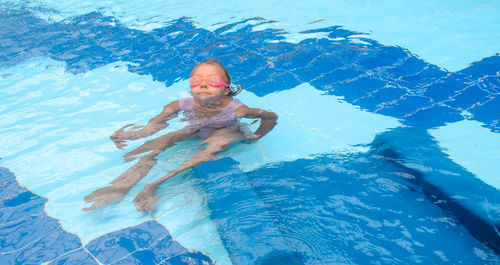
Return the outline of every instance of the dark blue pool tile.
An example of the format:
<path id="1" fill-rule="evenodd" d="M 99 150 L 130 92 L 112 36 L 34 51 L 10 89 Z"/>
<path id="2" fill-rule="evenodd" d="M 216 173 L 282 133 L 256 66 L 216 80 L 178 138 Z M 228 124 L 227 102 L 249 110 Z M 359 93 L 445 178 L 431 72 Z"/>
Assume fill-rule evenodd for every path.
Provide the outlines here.
<path id="1" fill-rule="evenodd" d="M 490 57 L 484 58 L 482 60 L 473 63 L 468 67 L 458 72 L 459 73 L 466 75 L 474 79 L 485 77 L 487 75 L 491 75 L 495 76 L 500 70 L 500 55 L 498 53 Z"/>
<path id="2" fill-rule="evenodd" d="M 221 23 L 220 27 L 215 30 L 214 31 L 215 34 L 219 36 L 221 35 L 228 34 L 227 30 L 228 31 L 231 31 L 230 35 L 231 34 L 235 32 L 241 33 L 242 32 L 249 32 L 252 30 L 252 26 L 254 25 L 248 24 L 249 22 L 264 21 L 264 19 L 257 17 L 249 17 L 251 18 L 242 19 L 242 20 L 226 24 Z M 234 27 L 242 25 L 243 26 L 238 29 L 234 30 Z"/>
<path id="3" fill-rule="evenodd" d="M 357 105 L 359 106 L 363 109 L 367 111 L 372 112 L 376 111 L 380 106 L 380 101 L 376 98 L 370 95 L 361 98 L 353 102 Z"/>
<path id="4" fill-rule="evenodd" d="M 289 52 L 282 51 L 281 55 L 276 56 L 275 67 L 292 70 L 304 68 L 316 62 L 318 69 L 318 73 L 324 72 L 330 68 L 332 62 L 336 64 L 340 62 L 339 59 L 342 59 L 346 57 L 340 56 L 340 52 L 346 49 L 351 50 L 355 47 L 345 47 L 338 44 L 327 39 L 308 38 L 301 41 L 295 45 L 294 49 Z"/>
<path id="5" fill-rule="evenodd" d="M 491 95 L 485 91 L 481 89 L 476 85 L 467 88 L 463 91 L 460 91 L 457 95 L 452 98 L 454 100 L 446 101 L 446 105 L 464 110 L 469 108 L 476 104 L 480 104 L 484 103 L 490 99 L 488 96 Z"/>
<path id="6" fill-rule="evenodd" d="M 250 75 L 242 75 L 247 71 L 243 70 L 242 71 L 237 73 L 237 76 L 238 80 L 237 84 L 241 85 L 245 90 L 249 90 L 250 91 L 254 90 L 258 90 L 259 85 L 265 81 L 270 75 L 275 75 L 279 72 L 283 72 L 284 71 L 280 70 L 273 69 L 269 67 L 264 66 L 264 67 L 254 69 Z M 250 65 L 247 66 L 250 67 Z"/>
<path id="7" fill-rule="evenodd" d="M 87 252 L 81 248 L 80 249 L 68 253 L 64 255 L 58 257 L 51 262 L 49 263 L 52 265 L 98 265 L 97 261 Z"/>
<path id="8" fill-rule="evenodd" d="M 112 264 L 121 265 L 126 265 L 130 264 L 145 265 L 168 264 L 181 265 L 193 265 L 197 264 L 204 265 L 214 265 L 215 263 L 209 258 L 205 255 L 200 253 L 194 252 L 191 253 L 187 252 L 170 257 L 164 257 L 160 255 L 151 250 L 140 250 Z"/>
<path id="9" fill-rule="evenodd" d="M 416 74 L 424 70 L 426 66 L 428 66 L 429 65 L 422 60 L 415 56 L 411 56 L 406 59 L 407 60 L 402 61 L 401 65 L 396 66 L 391 68 L 388 68 L 386 71 L 391 74 L 395 76 L 397 78 Z"/>
<path id="10" fill-rule="evenodd" d="M 86 249 L 96 257 L 101 263 L 111 263 L 123 258 L 129 254 L 138 250 L 150 248 L 153 245 L 159 240 L 165 237 L 170 237 L 168 231 L 161 225 L 154 221 L 149 221 L 134 227 L 131 227 L 110 233 L 103 236 L 92 241 L 86 245 Z M 182 250 L 181 253 L 186 251 L 185 250 L 176 245 L 176 250 Z"/>
<path id="11" fill-rule="evenodd" d="M 387 103 L 391 103 L 391 102 L 399 99 L 407 93 L 404 89 L 392 86 L 387 87 L 381 88 L 371 93 L 367 96 L 359 99 L 354 102 L 354 104 L 361 106 L 361 107 L 370 111 L 374 111 L 381 107 L 381 104 Z"/>
<path id="12" fill-rule="evenodd" d="M 434 65 L 427 64 L 423 70 L 414 75 L 410 75 L 402 77 L 401 78 L 399 83 L 407 87 L 411 90 L 425 90 L 427 86 L 438 80 L 447 76 L 449 73 L 441 69 Z"/>
<path id="13" fill-rule="evenodd" d="M 296 46 L 294 50 L 288 53 L 285 53 L 278 56 L 276 58 L 274 61 L 274 66 L 281 69 L 291 69 L 302 68 L 306 66 L 309 62 L 318 56 L 321 55 L 321 51 L 317 49 L 313 46 L 310 46 L 306 44 L 301 44 Z"/>
<path id="14" fill-rule="evenodd" d="M 225 43 L 229 43 L 232 45 L 239 46 L 252 51 L 256 52 L 258 47 L 265 43 L 278 43 L 281 41 L 285 40 L 286 31 L 279 29 L 271 29 L 273 28 L 254 30 L 256 25 L 248 25 L 244 27 L 239 29 L 235 32 L 224 33 L 219 39 Z M 267 22 L 259 23 L 260 24 L 264 24 Z"/>
<path id="15" fill-rule="evenodd" d="M 419 96 L 405 96 L 396 102 L 398 103 L 393 103 L 386 105 L 376 113 L 402 118 L 411 113 L 417 111 L 417 110 L 431 105 L 430 99 L 425 97 Z"/>
<path id="16" fill-rule="evenodd" d="M 248 18 L 235 23 L 229 24 L 229 26 L 233 26 L 240 24 L 244 25 L 235 30 L 227 32 L 223 32 L 220 36 L 222 37 L 225 42 L 231 41 L 231 44 L 248 48 L 253 48 L 255 44 L 259 44 L 265 41 L 270 37 L 274 40 L 279 40 L 283 38 L 279 35 L 283 34 L 282 31 L 272 30 L 258 30 L 254 31 L 255 27 L 259 24 L 266 23 L 264 19 L 260 18 Z M 254 25 L 246 24 L 247 22 L 252 20 L 256 20 L 261 22 Z M 220 31 L 227 29 L 227 26 L 223 26 L 219 29 L 216 29 L 215 33 Z"/>
<path id="17" fill-rule="evenodd" d="M 329 72 L 318 75 L 315 79 L 310 82 L 313 86 L 320 90 L 324 90 L 331 91 L 333 90 L 333 84 L 337 82 L 349 80 L 359 76 L 365 73 L 358 69 L 346 67 L 342 67 L 333 70 Z"/>
<path id="18" fill-rule="evenodd" d="M 39 215 L 43 212 L 46 199 L 42 198 L 23 188 L 18 183 L 13 174 L 4 169 L 0 168 L 0 176 L 2 183 L 0 202 L 0 226 L 7 223 L 33 215 Z"/>
<path id="19" fill-rule="evenodd" d="M 352 35 L 359 34 L 362 32 L 357 32 L 345 29 L 343 27 L 339 26 L 332 26 L 327 28 L 331 31 L 330 32 L 328 35 L 329 38 L 340 38 L 338 37 L 346 38 Z M 315 30 L 311 30 L 313 31 L 304 31 L 300 33 L 316 32 L 315 31 Z"/>
<path id="20" fill-rule="evenodd" d="M 375 91 L 371 94 L 371 97 L 376 98 L 379 102 L 380 103 L 389 103 L 396 100 L 396 101 L 403 98 L 402 97 L 406 94 L 406 90 L 404 88 L 396 86 L 393 84 L 388 84 L 388 85 Z"/>
<path id="21" fill-rule="evenodd" d="M 258 83 L 266 79 L 266 75 L 270 70 L 269 65 L 264 56 L 260 56 L 256 55 L 250 56 L 247 51 L 243 51 L 238 54 L 243 55 L 249 55 L 245 61 L 242 61 L 237 58 L 238 53 L 234 52 L 227 53 L 223 56 L 217 57 L 221 62 L 224 65 L 229 68 L 230 67 L 234 69 L 231 73 L 231 82 L 237 84 L 247 87 L 257 82 Z M 272 70 L 276 71 L 275 69 Z"/>
<path id="22" fill-rule="evenodd" d="M 320 76 L 320 75 L 328 73 L 343 66 L 344 64 L 338 60 L 335 56 L 322 54 L 311 60 L 308 64 L 301 68 L 296 68 L 293 72 L 297 74 L 302 81 L 308 82 Z"/>
<path id="23" fill-rule="evenodd" d="M 17 207 L 26 203 L 30 201 L 39 199 L 40 197 L 36 195 L 29 191 L 25 191 L 16 195 L 15 197 L 11 197 L 3 201 L 3 206 L 11 208 L 12 207 Z"/>
<path id="24" fill-rule="evenodd" d="M 25 191 L 25 190 L 21 189 L 17 184 L 17 180 L 16 180 L 14 175 L 12 174 L 5 168 L 0 167 L 0 207 L 4 207 L 3 206 L 4 201 Z M 12 185 L 15 184 L 17 185 Z"/>
<path id="25" fill-rule="evenodd" d="M 30 255 L 30 259 L 35 259 L 38 261 L 44 261 L 49 260 L 81 247 L 81 242 L 77 236 L 73 234 L 68 233 L 61 228 L 63 227 L 59 227 L 59 228 L 51 232 L 46 234 L 42 239 L 37 242 L 27 250 L 25 252 L 26 256 Z"/>
<path id="26" fill-rule="evenodd" d="M 41 238 L 37 238 L 36 241 L 26 247 L 19 250 L 0 257 L 0 261 L 3 264 L 41 264 L 69 252 L 81 247 L 81 244 L 78 238 L 74 235 L 70 234 L 59 228 L 60 229 L 55 229 L 44 234 Z"/>
<path id="27" fill-rule="evenodd" d="M 465 86 L 463 77 L 453 74 L 448 77 L 434 82 L 428 86 L 425 90 L 424 95 L 431 98 L 436 102 L 439 102 L 444 100 L 448 100 L 452 97 L 456 95 L 456 92 L 464 88 Z"/>
<path id="28" fill-rule="evenodd" d="M 157 257 L 161 257 L 161 259 L 167 259 L 179 254 L 187 252 L 187 249 L 181 245 L 170 236 L 165 236 L 164 238 L 153 244 L 150 248 L 150 249 Z"/>
<path id="29" fill-rule="evenodd" d="M 57 60 L 66 61 L 69 72 L 76 73 L 85 72 L 118 60 L 118 57 L 113 55 L 110 43 L 115 43 L 113 39 L 118 36 L 119 31 L 113 31 L 112 23 L 120 23 L 115 18 L 108 16 L 103 16 L 96 12 L 92 12 L 78 17 L 75 17 L 65 22 L 72 24 L 71 29 L 69 29 L 62 23 L 55 23 L 50 25 L 48 31 L 40 32 L 43 37 L 38 45 L 47 49 L 47 55 Z M 71 30 L 79 32 L 78 34 L 71 34 Z M 84 45 L 89 47 L 81 49 Z M 42 33 L 49 33 L 52 35 L 47 35 Z M 92 24 L 87 22 L 92 20 Z"/>
<path id="30" fill-rule="evenodd" d="M 217 36 L 212 32 L 205 29 L 198 28 L 186 34 L 185 38 L 183 42 L 176 45 L 176 49 L 180 49 L 181 54 L 191 54 L 195 57 L 197 53 L 202 53 L 210 48 L 208 47 L 213 47 L 216 43 L 221 42 Z M 146 53 L 141 52 L 142 55 Z"/>
<path id="31" fill-rule="evenodd" d="M 421 128 L 431 128 L 439 126 L 445 125 L 445 122 L 454 122 L 458 121 L 463 120 L 463 117 L 458 110 L 445 106 L 438 106 L 436 105 L 432 107 L 419 110 L 415 113 L 407 117 L 404 122 L 409 125 L 414 126 Z"/>
<path id="32" fill-rule="evenodd" d="M 162 257 L 157 255 L 152 251 L 148 249 L 146 250 L 140 250 L 135 252 L 130 255 L 126 256 L 126 257 L 115 262 L 112 264 L 123 265 L 132 264 L 143 265 L 147 265 L 164 264 Z"/>
<path id="33" fill-rule="evenodd" d="M 41 239 L 43 236 L 60 228 L 58 223 L 54 219 L 50 218 L 43 214 L 33 216 L 24 216 L 6 225 L 0 226 L 0 245 L 4 251 L 14 251 L 20 249 Z"/>
<path id="34" fill-rule="evenodd" d="M 187 67 L 183 66 L 181 62 L 183 62 L 179 56 L 164 54 L 157 56 L 164 56 L 168 58 L 162 58 L 160 62 L 149 63 L 147 67 L 139 66 L 133 66 L 129 67 L 129 68 L 141 73 L 145 74 L 146 72 L 153 71 L 157 72 L 157 74 L 153 80 L 160 82 L 164 82 L 165 86 L 169 86 L 173 85 L 176 81 L 170 78 L 172 75 L 176 75 L 180 72 L 188 74 L 188 70 Z"/>
<path id="35" fill-rule="evenodd" d="M 381 80 L 377 79 L 373 77 L 363 77 L 350 81 L 342 83 L 335 84 L 333 90 L 333 94 L 338 96 L 342 96 L 349 102 L 356 100 L 366 95 L 370 92 L 380 88 L 384 87 L 387 83 Z"/>
<path id="36" fill-rule="evenodd" d="M 175 256 L 181 255 L 188 252 L 188 250 L 175 241 L 170 236 L 166 236 L 166 237 L 158 241 L 152 245 L 147 249 L 136 251 L 122 259 L 118 260 L 115 264 L 155 264 L 162 264 L 163 261 L 171 258 Z M 211 260 L 207 257 L 203 256 L 203 259 Z"/>
<path id="37" fill-rule="evenodd" d="M 481 79 L 479 83 L 478 84 L 479 87 L 484 90 L 491 94 L 500 94 L 500 76 L 497 76 L 493 77 L 488 77 Z"/>
<path id="38" fill-rule="evenodd" d="M 479 106 L 475 106 L 468 110 L 473 114 L 475 119 L 483 121 L 487 124 L 487 127 L 490 127 L 497 132 L 500 132 L 500 115 L 499 117 L 500 109 L 500 96 L 496 96 L 492 96 L 491 95 L 492 99 Z"/>
<path id="39" fill-rule="evenodd" d="M 265 79 L 254 82 L 250 82 L 250 80 L 258 80 L 257 78 L 251 77 L 247 80 L 242 80 L 244 84 L 248 84 L 248 86 L 244 86 L 246 90 L 250 91 L 257 95 L 261 97 L 274 92 L 284 90 L 290 89 L 303 83 L 297 79 L 296 76 L 288 72 L 281 70 L 277 70 L 268 68 L 270 69 L 265 69 L 266 72 L 259 73 L 259 75 L 266 75 Z M 267 71 L 268 75 L 265 74 Z"/>
<path id="40" fill-rule="evenodd" d="M 157 40 L 163 43 L 167 43 L 169 46 L 177 46 L 183 43 L 197 33 L 200 29 L 196 27 L 185 18 L 180 18 L 175 20 L 174 20 L 163 28 L 157 28 L 152 31 L 153 36 L 155 36 Z M 124 27 L 122 30 L 129 34 L 129 29 Z M 168 34 L 170 33 L 174 33 L 176 32 L 182 32 L 182 34 Z"/>
<path id="41" fill-rule="evenodd" d="M 332 26 L 328 27 L 305 30 L 298 33 L 304 34 L 317 33 L 323 32 L 328 33 L 328 37 L 330 38 L 347 37 L 353 34 L 359 32 L 354 32 L 344 29 L 340 26 Z"/>
<path id="42" fill-rule="evenodd" d="M 2 222 L 0 225 L 0 244 L 2 252 L 9 252 L 8 254 L 0 255 L 0 264 L 39 264 L 53 259 L 63 254 L 81 247 L 80 239 L 76 236 L 68 233 L 63 230 L 56 219 L 48 217 L 43 210 L 46 199 L 38 196 L 26 189 L 20 186 L 15 179 L 15 176 L 5 168 L 0 168 L 0 177 L 7 186 L 2 188 L 3 191 L 10 190 L 12 195 L 14 190 L 16 194 L 7 199 L 3 198 L 0 209 L 0 214 Z"/>
<path id="43" fill-rule="evenodd" d="M 278 41 L 280 42 L 272 43 L 261 43 L 261 45 L 256 48 L 256 51 L 258 51 L 258 53 L 263 55 L 269 58 L 273 62 L 278 59 L 278 57 L 282 55 L 283 54 L 292 53 L 295 49 L 296 45 L 288 42 L 282 41 Z"/>
<path id="44" fill-rule="evenodd" d="M 399 62 L 409 57 L 409 53 L 405 50 L 398 47 L 386 46 L 378 45 L 372 49 L 369 55 L 361 58 L 358 63 L 367 69 L 374 69 L 380 67 L 386 67 L 394 65 Z"/>
<path id="45" fill-rule="evenodd" d="M 187 253 L 179 255 L 164 261 L 163 262 L 162 264 L 167 265 L 215 265 L 208 257 L 200 253 L 196 252 L 192 253 Z"/>
<path id="46" fill-rule="evenodd" d="M 148 249 L 146 250 L 140 250 L 133 253 L 125 257 L 114 262 L 113 263 L 113 264 L 120 265 L 130 265 L 134 264 L 139 265 L 147 265 L 162 264 L 162 260 L 158 258 L 156 254 L 152 251 Z"/>

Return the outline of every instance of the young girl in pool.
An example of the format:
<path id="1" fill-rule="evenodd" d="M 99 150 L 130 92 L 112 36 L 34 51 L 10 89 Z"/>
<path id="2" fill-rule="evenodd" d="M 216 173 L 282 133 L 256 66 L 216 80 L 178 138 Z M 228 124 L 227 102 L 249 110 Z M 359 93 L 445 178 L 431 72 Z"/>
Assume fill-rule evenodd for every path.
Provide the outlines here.
<path id="1" fill-rule="evenodd" d="M 210 60 L 196 65 L 190 75 L 191 98 L 180 99 L 165 106 L 160 114 L 149 121 L 147 125 L 140 127 L 134 126 L 133 130 L 125 131 L 124 129 L 133 125 L 127 125 L 113 133 L 111 138 L 119 149 L 124 149 L 126 140 L 133 140 L 150 136 L 167 127 L 167 121 L 176 117 L 179 112 L 183 112 L 185 119 L 190 123 L 185 128 L 172 132 L 145 143 L 136 149 L 124 155 L 128 159 L 135 155 L 148 152 L 134 165 L 113 181 L 111 185 L 97 190 L 83 198 L 87 202 L 94 202 L 92 206 L 83 209 L 90 210 L 99 208 L 107 204 L 121 201 L 127 192 L 139 181 L 144 177 L 157 162 L 156 157 L 167 148 L 178 142 L 194 136 L 203 139 L 202 143 L 206 144 L 206 148 L 195 154 L 176 169 L 170 171 L 165 176 L 146 186 L 134 199 L 135 205 L 138 210 L 145 212 L 150 212 L 155 210 L 158 197 L 155 193 L 159 185 L 166 180 L 182 171 L 213 159 L 215 155 L 225 149 L 231 144 L 236 142 L 257 140 L 269 132 L 276 125 L 277 115 L 273 112 L 248 107 L 232 97 L 241 91 L 241 87 L 230 87 L 230 77 L 226 69 L 218 61 Z M 254 134 L 239 121 L 240 118 L 260 118 L 260 125 Z"/>

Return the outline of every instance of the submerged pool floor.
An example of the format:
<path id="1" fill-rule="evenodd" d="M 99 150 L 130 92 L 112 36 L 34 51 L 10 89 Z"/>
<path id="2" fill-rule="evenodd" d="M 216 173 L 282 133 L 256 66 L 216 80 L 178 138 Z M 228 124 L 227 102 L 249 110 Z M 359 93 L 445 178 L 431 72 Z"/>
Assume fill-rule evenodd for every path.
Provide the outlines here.
<path id="1" fill-rule="evenodd" d="M 500 55 L 493 54 L 460 71 L 450 72 L 429 63 L 401 47 L 383 45 L 363 35 L 337 26 L 307 30 L 301 33 L 309 37 L 297 42 L 288 41 L 286 31 L 265 26 L 271 22 L 261 18 L 251 18 L 205 30 L 186 17 L 172 21 L 166 26 L 146 32 L 128 27 L 115 18 L 95 11 L 58 22 L 40 18 L 29 8 L 0 9 L 1 40 L 0 59 L 0 157 L 0 264 L 409 264 L 495 264 L 499 262 L 500 238 L 498 234 L 500 199 L 495 167 L 485 170 L 454 160 L 457 156 L 448 154 L 456 142 L 441 143 L 438 135 L 451 125 L 469 121 L 485 139 L 492 139 L 490 152 L 480 152 L 475 161 L 496 161 L 500 156 L 496 146 L 499 133 Z M 108 138 L 113 131 L 128 123 L 143 124 L 171 100 L 188 96 L 186 79 L 195 63 L 215 57 L 228 68 L 234 83 L 241 84 L 245 90 L 239 97 L 245 103 L 275 111 L 281 117 L 274 131 L 257 143 L 236 145 L 216 159 L 175 178 L 159 190 L 162 195 L 158 211 L 149 216 L 136 212 L 131 201 L 136 191 L 189 155 L 194 143 L 175 146 L 161 157 L 162 162 L 122 202 L 91 213 L 82 212 L 84 195 L 107 184 L 130 165 L 122 161 L 123 151 L 117 150 Z M 474 145 L 474 139 L 461 138 L 456 140 Z M 178 121 L 168 129 L 183 126 Z"/>

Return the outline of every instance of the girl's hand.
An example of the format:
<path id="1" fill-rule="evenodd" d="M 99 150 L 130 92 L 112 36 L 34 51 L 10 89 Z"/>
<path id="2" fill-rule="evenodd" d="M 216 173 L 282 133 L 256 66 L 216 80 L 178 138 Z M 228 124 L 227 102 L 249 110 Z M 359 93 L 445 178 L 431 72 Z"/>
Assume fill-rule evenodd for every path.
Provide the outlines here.
<path id="1" fill-rule="evenodd" d="M 127 140 L 126 133 L 124 130 L 126 128 L 135 125 L 133 124 L 129 124 L 127 125 L 126 125 L 120 129 L 114 132 L 110 137 L 111 141 L 112 139 L 116 146 L 116 147 L 120 149 L 124 149 L 127 146 L 126 141 Z"/>
<path id="2" fill-rule="evenodd" d="M 253 134 L 251 137 L 248 137 L 244 139 L 244 142 L 251 143 L 256 141 L 260 139 L 261 138 L 263 137 L 260 135 Z"/>
<path id="3" fill-rule="evenodd" d="M 132 124 L 129 124 L 114 132 L 110 137 L 119 149 L 124 149 L 127 145 L 125 140 L 133 140 L 149 136 L 169 126 L 167 124 L 162 122 L 162 123 L 153 124 L 149 124 L 145 126 L 140 126 Z M 124 130 L 127 128 L 131 126 L 133 126 L 130 130 L 126 131 Z"/>
<path id="4" fill-rule="evenodd" d="M 127 145 L 125 140 L 120 140 L 112 139 L 115 145 L 118 149 L 124 150 Z"/>

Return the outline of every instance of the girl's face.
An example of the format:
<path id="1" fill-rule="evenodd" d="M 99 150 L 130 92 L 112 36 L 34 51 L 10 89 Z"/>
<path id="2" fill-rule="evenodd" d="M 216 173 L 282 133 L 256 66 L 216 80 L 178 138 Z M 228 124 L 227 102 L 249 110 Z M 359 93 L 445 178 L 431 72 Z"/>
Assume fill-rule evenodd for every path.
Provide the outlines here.
<path id="1" fill-rule="evenodd" d="M 195 76 L 199 77 L 200 83 L 197 85 L 191 86 L 191 93 L 194 98 L 205 101 L 210 100 L 217 100 L 229 94 L 230 89 L 224 85 L 213 83 L 214 76 L 218 76 L 218 80 L 225 81 L 221 78 L 225 75 L 221 68 L 215 65 L 207 64 L 202 64 L 195 67 L 191 74 L 191 77 Z M 214 78 L 217 80 L 217 77 Z"/>

